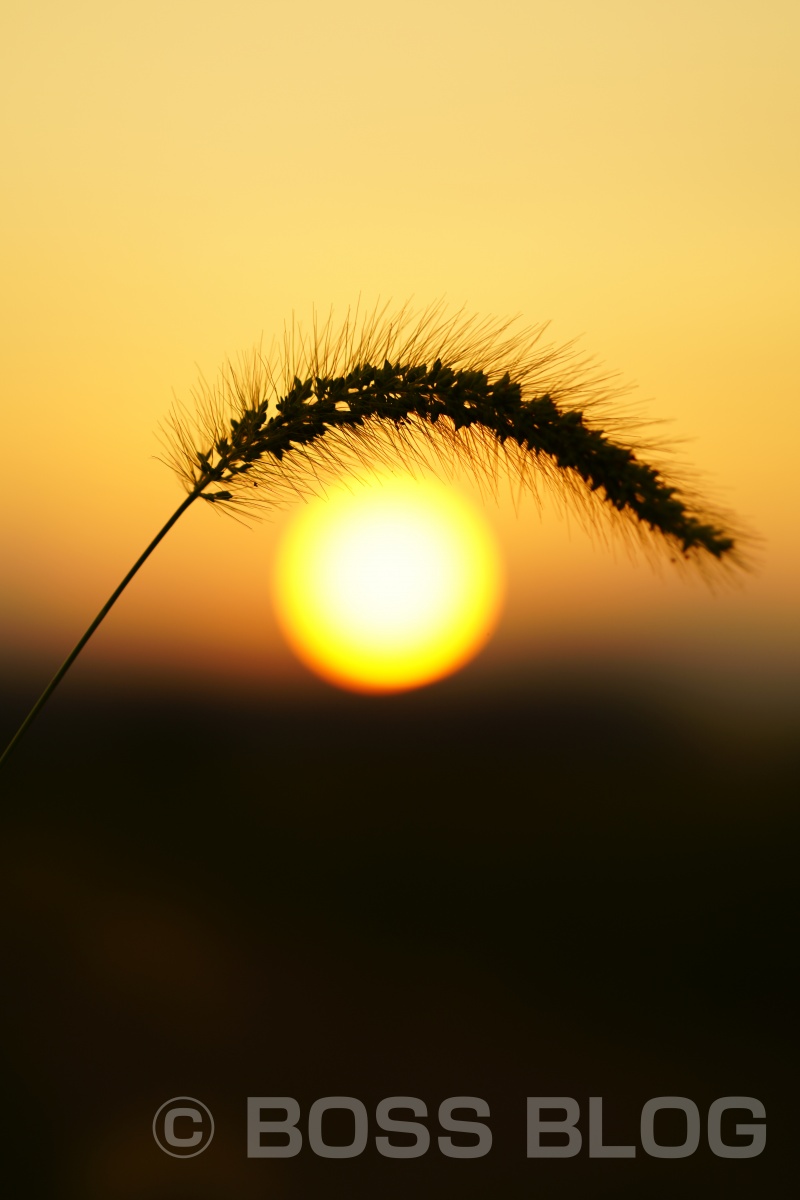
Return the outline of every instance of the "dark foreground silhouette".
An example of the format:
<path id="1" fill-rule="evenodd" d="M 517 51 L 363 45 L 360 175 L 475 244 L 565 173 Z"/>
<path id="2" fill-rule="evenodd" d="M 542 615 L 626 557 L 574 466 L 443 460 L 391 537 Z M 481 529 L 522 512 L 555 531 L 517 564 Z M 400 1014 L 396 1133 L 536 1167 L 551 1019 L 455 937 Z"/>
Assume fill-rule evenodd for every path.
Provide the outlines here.
<path id="1" fill-rule="evenodd" d="M 79 1200 L 197 1200 L 280 1196 L 442 1197 L 790 1195 L 794 1077 L 784 1067 L 796 1024 L 792 980 L 797 761 L 791 740 L 748 738 L 742 728 L 709 727 L 628 687 L 576 680 L 567 688 L 465 700 L 454 684 L 380 701 L 324 692 L 300 704 L 201 702 L 165 693 L 57 701 L 7 771 L 2 874 L 4 894 L 5 1176 L 19 1181 L 16 1194 Z M 686 1096 L 705 1114 L 714 1098 L 745 1094 L 767 1106 L 768 1148 L 753 1161 L 722 1161 L 702 1145 L 690 1160 L 590 1160 L 526 1160 L 525 1097 L 535 1095 L 604 1098 L 605 1142 L 638 1143 L 638 1114 L 652 1096 Z M 357 1160 L 247 1160 L 244 1141 L 247 1096 L 295 1096 L 304 1112 L 323 1096 L 353 1096 L 371 1112 L 384 1096 L 417 1096 L 427 1104 L 433 1149 L 417 1161 L 389 1162 L 370 1144 Z M 167 1158 L 154 1144 L 149 1126 L 159 1105 L 177 1095 L 197 1096 L 213 1111 L 218 1129 L 209 1151 L 188 1162 Z M 495 1142 L 488 1157 L 474 1161 L 447 1160 L 436 1149 L 438 1104 L 454 1094 L 485 1098 Z M 332 1119 L 325 1135 L 346 1143 L 352 1132 Z M 679 1142 L 683 1133 L 665 1118 L 659 1137 Z M 12 724 L 18 698 L 8 697 L 5 720 Z"/>

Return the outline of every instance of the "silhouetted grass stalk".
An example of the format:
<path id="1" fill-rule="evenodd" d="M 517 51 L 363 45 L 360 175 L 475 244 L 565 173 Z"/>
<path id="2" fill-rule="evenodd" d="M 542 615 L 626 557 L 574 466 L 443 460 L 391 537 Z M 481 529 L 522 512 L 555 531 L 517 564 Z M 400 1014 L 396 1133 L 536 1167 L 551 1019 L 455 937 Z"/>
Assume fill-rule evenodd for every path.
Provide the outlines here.
<path id="1" fill-rule="evenodd" d="M 0 767 L 28 727 L 33 721 L 91 637 L 145 561 L 184 512 L 198 497 L 198 492 L 187 497 L 158 533 L 135 563 L 100 611 L 59 669 L 26 717 L 0 758 Z"/>
<path id="2" fill-rule="evenodd" d="M 576 357 L 571 346 L 539 347 L 543 326 L 508 335 L 510 323 L 449 316 L 438 303 L 415 317 L 405 309 L 387 319 L 384 307 L 361 319 L 357 313 L 336 332 L 330 318 L 307 337 L 294 324 L 285 331 L 283 345 L 266 358 L 257 352 L 237 365 L 228 363 L 213 386 L 201 380 L 193 414 L 177 404 L 165 429 L 168 461 L 189 493 L 118 586 L 37 701 L 1 757 L 3 763 L 141 566 L 188 507 L 200 498 L 227 512 L 253 512 L 279 503 L 283 495 L 319 491 L 327 477 L 384 463 L 449 465 L 464 461 L 478 479 L 494 484 L 501 470 L 535 493 L 539 478 L 563 487 L 570 499 L 581 501 L 592 521 L 601 510 L 661 541 L 673 558 L 744 565 L 738 540 L 726 519 L 710 510 L 685 484 L 667 481 L 659 467 L 641 460 L 642 442 L 627 436 L 618 401 L 623 392 L 608 387 L 608 377 L 590 373 L 591 362 Z"/>

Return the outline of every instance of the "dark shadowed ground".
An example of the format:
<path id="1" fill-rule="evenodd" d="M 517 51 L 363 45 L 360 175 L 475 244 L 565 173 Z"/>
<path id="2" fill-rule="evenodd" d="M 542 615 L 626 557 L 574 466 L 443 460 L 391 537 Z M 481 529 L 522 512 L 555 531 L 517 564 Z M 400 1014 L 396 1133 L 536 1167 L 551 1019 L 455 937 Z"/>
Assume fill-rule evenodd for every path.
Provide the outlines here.
<path id="1" fill-rule="evenodd" d="M 327 692 L 287 704 L 171 694 L 90 696 L 66 687 L 30 734 L 2 778 L 5 1098 L 3 1174 L 17 1179 L 16 1195 L 74 1200 L 246 1200 L 263 1197 L 740 1197 L 793 1195 L 797 1076 L 791 1067 L 798 997 L 790 991 L 796 947 L 798 749 L 788 725 L 779 735 L 692 715 L 621 685 L 577 678 L 555 690 L 502 689 L 466 699 L 455 681 L 408 696 L 377 700 Z M 417 1161 L 390 1161 L 376 1153 L 374 1125 L 364 1155 L 347 1161 L 320 1160 L 307 1147 L 293 1160 L 246 1159 L 246 1097 L 294 1096 L 305 1115 L 314 1100 L 331 1094 L 357 1097 L 371 1113 L 384 1096 L 411 1095 L 426 1101 L 433 1146 Z M 663 1095 L 689 1097 L 704 1114 L 717 1096 L 752 1095 L 767 1105 L 767 1147 L 755 1160 L 721 1160 L 702 1142 L 692 1158 L 668 1161 L 647 1157 L 638 1141 L 639 1112 L 647 1099 Z M 526 1159 L 525 1097 L 573 1096 L 581 1106 L 584 1149 L 571 1160 Z M 215 1115 L 217 1136 L 205 1154 L 183 1161 L 166 1157 L 154 1144 L 150 1124 L 159 1105 L 178 1094 L 199 1098 Z M 491 1107 L 492 1151 L 480 1160 L 448 1160 L 436 1149 L 438 1104 L 457 1094 L 483 1097 Z M 604 1097 L 605 1142 L 637 1144 L 634 1160 L 588 1158 L 588 1097 Z M 30 696 L 8 696 L 2 729 L 11 731 Z M 682 1141 L 681 1122 L 664 1115 L 655 1130 L 664 1143 Z M 324 1128 L 329 1141 L 349 1141 L 353 1125 L 332 1117 Z"/>

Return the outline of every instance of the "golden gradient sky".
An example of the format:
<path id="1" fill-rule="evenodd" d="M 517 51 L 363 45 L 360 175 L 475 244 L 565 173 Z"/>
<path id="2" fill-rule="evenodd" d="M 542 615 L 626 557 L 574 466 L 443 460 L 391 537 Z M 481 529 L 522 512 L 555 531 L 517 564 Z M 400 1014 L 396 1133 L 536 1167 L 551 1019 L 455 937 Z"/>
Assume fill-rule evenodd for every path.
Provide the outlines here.
<path id="1" fill-rule="evenodd" d="M 509 567 L 509 608 L 480 669 L 616 659 L 667 672 L 682 688 L 716 686 L 766 708 L 782 702 L 800 666 L 800 559 L 797 520 L 799 250 L 800 7 L 786 2 L 594 0 L 327 2 L 6 0 L 0 20 L 3 174 L 1 197 L 3 441 L 0 648 L 4 662 L 43 683 L 183 494 L 159 461 L 155 431 L 175 392 L 186 398 L 200 368 L 211 376 L 224 359 L 281 330 L 284 318 L 382 297 L 424 305 L 441 296 L 481 314 L 548 320 L 556 342 L 583 335 L 581 347 L 637 385 L 650 415 L 665 418 L 720 500 L 765 537 L 760 571 L 737 590 L 712 594 L 700 583 L 629 560 L 528 499 L 517 514 L 507 495 L 490 511 Z M 281 643 L 268 601 L 270 564 L 284 518 L 248 531 L 197 505 L 172 532 L 109 618 L 76 670 L 201 676 L 218 686 L 304 687 L 306 676 Z"/>

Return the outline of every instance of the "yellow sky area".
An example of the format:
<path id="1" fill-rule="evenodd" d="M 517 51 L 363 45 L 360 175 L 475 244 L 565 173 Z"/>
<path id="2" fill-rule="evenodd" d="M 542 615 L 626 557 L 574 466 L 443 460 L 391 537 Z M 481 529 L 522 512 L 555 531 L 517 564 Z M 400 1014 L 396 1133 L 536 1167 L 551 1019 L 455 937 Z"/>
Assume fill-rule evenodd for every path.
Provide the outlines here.
<path id="1" fill-rule="evenodd" d="M 0 18 L 0 71 L 4 180 L 0 198 L 3 469 L 0 473 L 3 653 L 9 659 L 46 663 L 65 652 L 182 495 L 157 454 L 154 432 L 175 391 L 186 398 L 197 375 L 280 330 L 286 316 L 384 298 L 425 304 L 441 296 L 480 313 L 547 320 L 556 342 L 583 334 L 582 347 L 637 384 L 649 415 L 670 419 L 666 435 L 689 439 L 681 453 L 710 479 L 713 494 L 765 536 L 761 573 L 739 592 L 719 595 L 609 552 L 528 499 L 517 514 L 507 496 L 491 511 L 509 566 L 509 607 L 486 660 L 535 659 L 545 645 L 580 655 L 619 645 L 632 655 L 708 652 L 716 663 L 791 664 L 800 655 L 795 614 L 800 595 L 795 457 L 799 431 L 796 338 L 800 270 L 797 53 L 800 13 L 796 4 L 611 2 L 377 3 L 70 3 L 7 0 Z M 280 523 L 249 532 L 198 508 L 171 533 L 99 635 L 87 661 L 194 670 L 217 677 L 301 679 L 269 613 L 267 577 Z"/>

